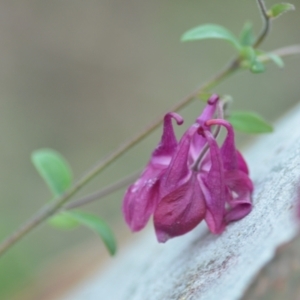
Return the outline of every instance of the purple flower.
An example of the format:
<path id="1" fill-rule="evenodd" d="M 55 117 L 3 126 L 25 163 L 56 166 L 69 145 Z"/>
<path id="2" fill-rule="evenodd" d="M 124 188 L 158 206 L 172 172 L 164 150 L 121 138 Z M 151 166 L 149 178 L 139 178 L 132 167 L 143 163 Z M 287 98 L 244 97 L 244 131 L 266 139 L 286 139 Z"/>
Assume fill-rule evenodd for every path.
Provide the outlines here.
<path id="1" fill-rule="evenodd" d="M 137 181 L 128 188 L 124 197 L 123 208 L 123 212 L 127 223 L 132 231 L 139 231 L 144 227 L 153 213 L 159 201 L 159 192 L 160 182 L 162 175 L 170 163 L 171 159 L 177 148 L 177 142 L 172 125 L 172 119 L 173 117 L 180 126 L 183 122 L 183 118 L 176 113 L 167 113 L 164 118 L 164 128 L 162 137 L 160 142 L 153 152 L 150 160 Z"/>
<path id="2" fill-rule="evenodd" d="M 171 121 L 172 116 L 181 125 L 184 121 L 178 114 L 170 113 L 165 116 L 164 123 L 164 132 L 160 143 L 154 151 L 148 164 L 138 180 L 128 188 L 124 198 L 123 209 L 126 222 L 133 231 L 137 231 L 143 228 L 152 214 L 154 218 L 154 225 L 158 241 L 165 242 L 170 238 L 184 234 L 196 227 L 201 221 L 205 220 L 211 232 L 217 234 L 221 233 L 229 222 L 238 220 L 246 216 L 252 209 L 251 196 L 253 188 L 252 182 L 249 178 L 247 165 L 241 154 L 235 149 L 234 132 L 231 124 L 222 118 L 222 106 L 219 102 L 219 97 L 213 94 L 203 112 L 196 121 L 184 134 L 178 144 L 175 137 Z M 220 127 L 224 127 L 228 131 L 223 143 L 220 147 L 216 140 Z M 216 111 L 219 119 L 212 119 Z M 217 128 L 213 131 L 213 126 Z"/>

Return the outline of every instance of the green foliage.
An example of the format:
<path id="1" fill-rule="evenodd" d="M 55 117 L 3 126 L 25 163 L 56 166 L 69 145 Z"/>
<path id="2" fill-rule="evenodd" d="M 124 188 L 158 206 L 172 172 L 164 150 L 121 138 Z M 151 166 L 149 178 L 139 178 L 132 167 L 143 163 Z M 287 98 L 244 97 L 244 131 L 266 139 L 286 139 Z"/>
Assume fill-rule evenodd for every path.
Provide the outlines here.
<path id="1" fill-rule="evenodd" d="M 265 67 L 263 63 L 257 60 L 255 60 L 251 66 L 250 68 L 251 72 L 258 74 L 259 73 L 263 73 L 265 71 Z"/>
<path id="2" fill-rule="evenodd" d="M 261 73 L 265 71 L 265 67 L 262 61 L 260 61 L 257 55 L 257 51 L 252 47 L 250 46 L 246 46 L 241 49 L 240 54 L 241 62 L 241 66 L 247 69 L 250 69 L 251 72 L 256 73 Z M 260 52 L 259 52 L 260 54 L 262 53 Z M 264 54 L 265 56 L 267 55 L 265 54 Z"/>
<path id="3" fill-rule="evenodd" d="M 180 41 L 191 41 L 209 39 L 221 39 L 225 40 L 229 42 L 238 50 L 240 57 L 240 61 L 241 67 L 248 69 L 253 73 L 257 74 L 265 71 L 264 61 L 269 59 L 273 61 L 277 66 L 281 67 L 285 66 L 282 60 L 279 56 L 272 53 L 267 53 L 256 49 L 252 46 L 255 41 L 255 37 L 253 33 L 253 28 L 252 23 L 246 22 L 240 34 L 239 40 L 237 39 L 233 33 L 227 29 L 219 25 L 213 24 L 204 24 L 189 30 L 183 34 Z M 275 5 L 271 9 L 272 15 L 273 17 L 277 16 L 283 12 L 293 9 L 293 5 L 284 3 Z M 201 99 L 205 99 L 207 97 L 201 97 Z"/>
<path id="4" fill-rule="evenodd" d="M 61 229 L 67 230 L 72 229 L 79 226 L 80 224 L 72 215 L 70 212 L 60 212 L 60 213 L 52 217 L 48 220 L 48 223 L 54 227 Z"/>
<path id="5" fill-rule="evenodd" d="M 239 38 L 241 46 L 252 46 L 254 42 L 255 38 L 253 32 L 253 27 L 252 23 L 248 22 L 246 22 L 240 34 L 240 38 Z"/>
<path id="6" fill-rule="evenodd" d="M 261 63 L 267 59 L 273 61 L 278 67 L 282 68 L 284 67 L 284 63 L 281 57 L 273 53 L 264 52 L 264 51 L 256 49 L 255 52 L 257 56 L 257 60 L 261 62 Z"/>
<path id="7" fill-rule="evenodd" d="M 270 18 L 275 18 L 281 15 L 286 12 L 293 10 L 295 10 L 295 6 L 289 3 L 278 3 L 280 4 L 276 4 L 273 6 L 271 8 L 267 13 Z"/>
<path id="8" fill-rule="evenodd" d="M 246 46 L 241 49 L 240 54 L 243 64 L 243 66 L 249 67 L 249 69 L 256 60 L 256 53 L 253 47 L 249 46 Z"/>
<path id="9" fill-rule="evenodd" d="M 266 57 L 267 55 L 278 67 L 282 68 L 284 67 L 284 63 L 281 57 L 275 54 L 271 53 L 266 53 Z"/>
<path id="10" fill-rule="evenodd" d="M 221 26 L 214 24 L 204 24 L 189 30 L 183 34 L 182 38 L 181 36 L 181 41 L 185 42 L 186 41 L 191 41 L 209 39 L 222 39 L 227 41 L 231 43 L 236 49 L 240 50 L 241 46 L 240 42 L 239 41 L 234 35 L 234 34 L 227 29 Z"/>
<path id="11" fill-rule="evenodd" d="M 31 158 L 32 162 L 39 173 L 55 196 L 58 196 L 65 192 L 72 184 L 72 172 L 70 167 L 66 160 L 62 156 L 62 155 L 55 151 L 51 149 L 40 149 L 32 153 Z"/>
<path id="12" fill-rule="evenodd" d="M 261 116 L 256 113 L 252 112 L 242 111 L 234 111 L 236 112 L 232 112 L 228 118 L 228 120 L 233 126 L 236 130 L 247 133 L 255 133 L 253 134 L 262 133 L 268 133 L 273 131 L 273 130 L 272 126 L 265 121 Z"/>
<path id="13" fill-rule="evenodd" d="M 61 212 L 57 215 L 49 219 L 49 224 L 57 228 L 65 230 L 68 229 L 73 229 L 79 225 L 83 225 L 97 233 L 101 238 L 109 252 L 113 256 L 116 252 L 116 242 L 112 231 L 108 225 L 101 219 L 97 216 L 84 212 L 76 210 L 77 211 L 67 211 Z"/>

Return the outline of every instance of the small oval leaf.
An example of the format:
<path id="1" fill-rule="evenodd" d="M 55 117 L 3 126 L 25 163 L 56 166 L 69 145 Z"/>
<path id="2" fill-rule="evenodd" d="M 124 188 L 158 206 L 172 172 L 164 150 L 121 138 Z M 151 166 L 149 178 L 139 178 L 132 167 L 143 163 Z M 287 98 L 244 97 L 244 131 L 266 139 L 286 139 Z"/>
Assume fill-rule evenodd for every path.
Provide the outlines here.
<path id="1" fill-rule="evenodd" d="M 107 224 L 106 222 L 105 222 L 97 216 L 85 212 L 79 211 L 69 211 L 68 214 L 71 217 L 76 221 L 94 231 L 99 235 L 107 248 L 110 254 L 113 255 L 116 253 L 116 249 L 117 249 L 116 243 L 113 232 Z"/>
<path id="2" fill-rule="evenodd" d="M 284 63 L 281 57 L 273 53 L 266 53 L 266 56 L 270 58 L 279 68 L 283 68 L 284 67 Z"/>
<path id="3" fill-rule="evenodd" d="M 271 52 L 265 52 L 261 50 L 256 49 L 255 51 L 257 56 L 257 60 L 261 62 L 261 63 L 272 60 L 278 67 L 282 68 L 284 67 L 284 63 L 281 57 L 280 56 L 275 54 Z"/>
<path id="4" fill-rule="evenodd" d="M 72 182 L 72 173 L 68 163 L 59 153 L 51 149 L 40 149 L 32 153 L 31 158 L 32 162 L 39 173 L 55 196 L 61 195 L 63 193 L 71 186 Z"/>
<path id="5" fill-rule="evenodd" d="M 253 27 L 252 23 L 248 22 L 246 22 L 240 34 L 240 44 L 243 46 L 252 46 L 254 42 L 255 38 L 253 32 Z"/>
<path id="6" fill-rule="evenodd" d="M 79 222 L 72 217 L 73 216 L 68 213 L 70 212 L 62 212 L 52 217 L 48 220 L 48 223 L 52 226 L 57 228 L 66 230 L 73 229 L 79 226 L 80 224 Z"/>
<path id="7" fill-rule="evenodd" d="M 181 41 L 185 42 L 186 41 L 191 41 L 207 39 L 222 39 L 227 41 L 231 43 L 235 48 L 239 50 L 241 47 L 241 45 L 237 38 L 234 35 L 234 34 L 225 28 L 221 26 L 214 24 L 204 24 L 192 29 L 191 29 L 184 33 L 182 37 L 181 36 Z"/>
<path id="8" fill-rule="evenodd" d="M 293 10 L 295 10 L 295 6 L 289 3 L 278 3 L 280 4 L 276 4 L 273 6 L 271 8 L 267 13 L 267 15 L 271 18 L 275 18 L 281 15 L 286 12 Z"/>
<path id="9" fill-rule="evenodd" d="M 234 111 L 236 112 L 232 112 L 228 118 L 228 120 L 236 130 L 247 133 L 268 133 L 273 131 L 273 130 L 272 126 L 265 121 L 261 116 L 254 112 L 240 111 Z"/>

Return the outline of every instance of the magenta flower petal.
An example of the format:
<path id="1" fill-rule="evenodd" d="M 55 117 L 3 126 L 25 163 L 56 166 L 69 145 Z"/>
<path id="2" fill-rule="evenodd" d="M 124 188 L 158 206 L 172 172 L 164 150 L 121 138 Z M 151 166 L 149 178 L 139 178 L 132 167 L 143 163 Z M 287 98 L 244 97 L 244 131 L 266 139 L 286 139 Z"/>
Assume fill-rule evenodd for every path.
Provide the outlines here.
<path id="1" fill-rule="evenodd" d="M 241 153 L 238 150 L 236 151 L 238 164 L 238 169 L 242 171 L 248 175 L 249 174 L 249 170 L 246 162 L 244 158 Z"/>
<path id="2" fill-rule="evenodd" d="M 201 115 L 197 118 L 196 122 L 201 126 L 208 120 L 212 118 L 215 113 L 219 100 L 219 96 L 215 94 L 213 95 L 212 95 L 204 109 Z M 202 149 L 206 142 L 206 140 L 203 136 L 198 134 L 194 134 L 191 143 L 190 148 L 190 152 L 191 160 L 195 161 L 199 155 Z"/>
<path id="3" fill-rule="evenodd" d="M 205 216 L 206 207 L 202 192 L 198 182 L 196 173 L 192 173 L 190 177 L 186 182 L 175 189 L 164 197 L 162 199 L 159 203 L 154 213 L 154 224 L 158 241 L 161 242 L 165 242 L 170 238 L 182 235 L 188 232 L 198 225 L 203 220 Z"/>
<path id="4" fill-rule="evenodd" d="M 220 151 L 221 151 L 221 155 L 223 163 L 224 170 L 228 171 L 231 170 L 236 170 L 238 166 L 236 150 L 235 145 L 234 133 L 232 125 L 227 121 L 222 119 L 213 119 L 206 122 L 206 125 L 210 126 L 213 125 L 217 125 L 225 127 L 227 131 L 227 134 Z"/>
<path id="5" fill-rule="evenodd" d="M 218 234 L 222 233 L 228 223 L 245 217 L 252 210 L 251 195 L 254 186 L 248 175 L 248 167 L 242 155 L 236 150 L 234 132 L 230 123 L 223 119 L 222 106 L 217 95 L 213 95 L 209 100 L 203 112 L 196 121 L 184 134 L 178 144 L 173 130 L 172 121 L 173 117 L 179 125 L 184 121 L 177 113 L 168 113 L 164 119 L 164 131 L 160 142 L 154 151 L 145 169 L 137 181 L 128 188 L 124 197 L 123 210 L 126 222 L 133 231 L 137 231 L 143 228 L 153 213 L 154 219 L 154 225 L 158 241 L 165 242 L 169 239 L 186 233 L 194 228 L 204 219 L 212 233 Z M 219 146 L 216 140 L 220 127 L 225 127 L 227 131 L 223 144 Z M 213 133 L 211 129 L 213 124 L 219 127 Z M 219 119 L 212 119 L 217 109 Z"/>
<path id="6" fill-rule="evenodd" d="M 128 188 L 125 194 L 123 204 L 123 212 L 126 222 L 129 226 L 132 231 L 139 231 L 145 226 L 154 210 L 158 202 L 159 175 L 163 169 L 152 169 L 148 166 L 137 181 Z"/>
<path id="7" fill-rule="evenodd" d="M 227 129 L 227 135 L 221 148 L 221 154 L 223 161 L 224 169 L 229 171 L 230 170 L 235 170 L 237 169 L 249 174 L 248 166 L 247 165 L 242 155 L 235 147 L 235 141 L 233 127 L 228 121 L 220 119 L 215 119 L 213 120 L 209 120 L 206 125 L 215 125 L 217 124 L 223 126 Z"/>
<path id="8" fill-rule="evenodd" d="M 173 113 L 168 113 L 164 119 L 164 131 L 160 142 L 152 154 L 152 156 L 148 164 L 137 181 L 128 188 L 125 194 L 123 204 L 123 212 L 126 222 L 132 231 L 139 231 L 146 225 L 158 202 L 159 198 L 159 189 L 160 179 L 165 170 L 168 166 L 177 147 L 177 142 L 172 125 L 172 117 L 176 120 L 178 124 L 182 124 L 183 120 L 180 115 Z"/>
<path id="9" fill-rule="evenodd" d="M 172 119 L 173 117 L 176 121 L 178 125 L 184 124 L 183 123 L 183 119 L 179 114 L 172 112 L 174 113 L 169 113 L 165 115 L 164 120 L 164 125 L 163 134 L 160 142 L 154 151 L 153 151 L 151 159 L 152 163 L 157 164 L 168 164 L 171 158 L 171 157 L 175 152 L 178 143 L 175 135 L 174 132 L 172 124 Z M 163 162 L 164 158 L 167 158 L 167 163 Z"/>
<path id="10" fill-rule="evenodd" d="M 210 131 L 204 130 L 205 136 L 209 145 L 210 152 L 211 164 L 210 169 L 207 174 L 203 179 L 205 186 L 203 188 L 204 196 L 206 200 L 207 208 L 206 221 L 209 228 L 213 233 L 220 233 L 224 230 L 225 226 L 224 222 L 225 208 L 226 199 L 225 194 L 225 190 L 224 173 L 221 155 L 221 153 L 217 143 L 214 137 Z"/>
<path id="11" fill-rule="evenodd" d="M 217 94 L 213 94 L 208 101 L 201 115 L 197 118 L 196 122 L 202 126 L 206 121 L 212 119 L 213 116 L 216 110 L 219 99 L 219 97 Z"/>
<path id="12" fill-rule="evenodd" d="M 177 150 L 174 154 L 172 159 L 170 163 L 163 176 L 161 185 L 160 189 L 160 193 L 161 197 L 163 197 L 168 194 L 175 189 L 188 178 L 191 176 L 191 171 L 188 165 L 189 150 L 191 142 L 191 140 L 196 132 L 198 127 L 197 125 L 192 125 L 186 132 L 181 139 L 178 145 Z"/>
<path id="13" fill-rule="evenodd" d="M 240 170 L 236 171 L 226 172 L 225 177 L 225 181 L 226 185 L 231 192 L 231 196 L 228 201 L 230 208 L 226 214 L 225 218 L 227 223 L 233 221 L 239 220 L 249 214 L 252 208 L 251 194 L 253 190 L 253 184 L 246 173 Z"/>
<path id="14" fill-rule="evenodd" d="M 230 207 L 226 214 L 225 219 L 227 223 L 233 221 L 239 220 L 248 214 L 252 210 L 251 195 L 254 186 L 248 176 L 248 168 L 241 154 L 237 151 L 235 147 L 234 134 L 232 126 L 229 122 L 221 119 L 216 119 L 214 120 L 210 120 L 205 123 L 208 125 L 219 125 L 224 126 L 227 130 L 227 135 L 221 148 L 221 154 L 224 170 L 225 185 L 227 189 L 226 195 L 226 201 Z"/>

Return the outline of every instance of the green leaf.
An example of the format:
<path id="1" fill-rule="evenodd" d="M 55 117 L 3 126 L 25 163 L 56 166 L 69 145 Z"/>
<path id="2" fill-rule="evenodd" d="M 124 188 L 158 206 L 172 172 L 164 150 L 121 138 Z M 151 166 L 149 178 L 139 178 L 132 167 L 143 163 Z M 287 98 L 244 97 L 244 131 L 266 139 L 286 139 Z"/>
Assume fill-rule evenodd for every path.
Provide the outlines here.
<path id="1" fill-rule="evenodd" d="M 295 10 L 295 6 L 289 3 L 279 3 L 281 4 L 276 4 L 273 6 L 271 8 L 267 13 L 267 15 L 271 18 L 275 18 L 286 12 L 293 10 Z"/>
<path id="2" fill-rule="evenodd" d="M 48 220 L 48 223 L 54 227 L 66 230 L 73 229 L 81 224 L 76 220 L 74 218 L 69 212 L 62 212 L 52 217 Z"/>
<path id="3" fill-rule="evenodd" d="M 266 57 L 267 55 L 278 67 L 282 68 L 284 67 L 284 63 L 281 57 L 273 53 L 266 53 Z"/>
<path id="4" fill-rule="evenodd" d="M 254 42 L 255 38 L 253 32 L 253 27 L 252 23 L 248 22 L 246 22 L 240 34 L 240 38 L 239 38 L 241 46 L 252 46 Z"/>
<path id="5" fill-rule="evenodd" d="M 254 73 L 263 73 L 265 71 L 265 67 L 263 63 L 258 60 L 255 60 L 250 68 L 250 70 Z"/>
<path id="6" fill-rule="evenodd" d="M 110 254 L 113 255 L 116 253 L 116 247 L 117 249 L 116 243 L 113 232 L 107 224 L 106 222 L 105 222 L 97 216 L 87 213 L 79 211 L 69 211 L 68 214 L 74 220 L 94 231 L 99 235 L 107 248 Z"/>
<path id="7" fill-rule="evenodd" d="M 240 111 L 234 111 L 236 112 L 232 112 L 228 119 L 228 120 L 236 130 L 247 133 L 268 133 L 273 131 L 273 130 L 272 126 L 265 121 L 261 116 L 254 112 Z"/>
<path id="8" fill-rule="evenodd" d="M 51 149 L 40 149 L 32 153 L 31 158 L 32 162 L 39 173 L 55 196 L 61 195 L 63 193 L 71 186 L 72 182 L 72 173 L 70 168 L 66 160 L 57 152 Z"/>
<path id="9" fill-rule="evenodd" d="M 231 43 L 235 48 L 239 50 L 241 47 L 241 45 L 237 38 L 234 35 L 234 34 L 225 28 L 221 26 L 214 24 L 205 24 L 192 29 L 191 29 L 184 33 L 182 37 L 181 36 L 181 41 L 185 42 L 186 41 L 190 41 L 208 39 L 222 39 L 227 41 Z"/>
<path id="10" fill-rule="evenodd" d="M 255 51 L 257 56 L 257 60 L 261 62 L 263 62 L 268 60 L 272 60 L 278 67 L 282 68 L 284 67 L 284 63 L 281 57 L 273 53 L 264 52 L 264 51 L 257 49 Z"/>

